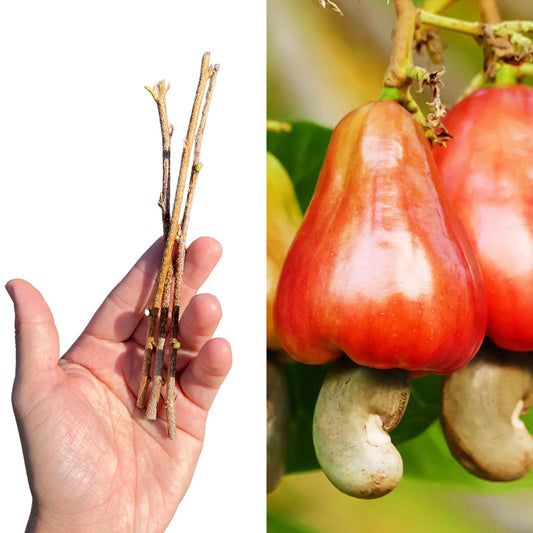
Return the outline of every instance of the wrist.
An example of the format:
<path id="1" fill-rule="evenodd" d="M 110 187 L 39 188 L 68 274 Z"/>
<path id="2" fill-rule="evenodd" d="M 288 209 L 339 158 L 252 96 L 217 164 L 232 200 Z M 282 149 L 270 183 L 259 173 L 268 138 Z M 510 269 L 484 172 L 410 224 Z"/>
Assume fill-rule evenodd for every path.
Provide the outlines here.
<path id="1" fill-rule="evenodd" d="M 95 531 L 120 531 L 112 528 L 109 529 L 104 526 L 96 526 L 88 520 L 75 516 L 61 516 L 54 513 L 45 512 L 36 502 L 33 502 L 25 533 L 71 533 L 74 531 L 77 533 L 92 533 Z"/>
<path id="2" fill-rule="evenodd" d="M 40 510 L 37 503 L 33 502 L 25 533 L 59 533 L 65 531 L 78 531 L 78 529 L 74 529 L 62 521 L 48 516 Z"/>
<path id="3" fill-rule="evenodd" d="M 43 533 L 47 531 L 54 531 L 51 529 L 46 529 L 45 524 L 39 514 L 38 509 L 38 505 L 33 501 L 29 518 L 27 524 L 26 528 L 25 533 L 39 533 L 39 532 Z"/>

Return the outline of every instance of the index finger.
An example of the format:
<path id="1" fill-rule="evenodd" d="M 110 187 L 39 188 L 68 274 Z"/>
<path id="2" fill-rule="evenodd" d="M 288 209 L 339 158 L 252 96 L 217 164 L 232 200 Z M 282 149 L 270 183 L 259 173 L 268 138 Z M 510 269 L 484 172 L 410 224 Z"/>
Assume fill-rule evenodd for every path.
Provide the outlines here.
<path id="1" fill-rule="evenodd" d="M 102 340 L 117 342 L 123 342 L 130 338 L 144 316 L 145 309 L 150 306 L 161 261 L 163 246 L 163 242 L 160 238 L 148 249 L 119 284 L 109 294 L 95 314 L 84 331 L 84 335 L 90 335 Z M 220 258 L 222 252 L 222 248 L 218 241 L 209 237 L 199 237 L 187 249 L 184 269 L 182 291 L 182 307 L 185 307 L 210 274 Z"/>

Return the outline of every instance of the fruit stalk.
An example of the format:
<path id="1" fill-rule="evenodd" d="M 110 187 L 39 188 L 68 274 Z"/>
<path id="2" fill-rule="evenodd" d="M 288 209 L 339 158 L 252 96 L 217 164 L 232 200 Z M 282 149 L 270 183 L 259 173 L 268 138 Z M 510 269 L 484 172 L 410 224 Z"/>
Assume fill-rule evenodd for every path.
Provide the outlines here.
<path id="1" fill-rule="evenodd" d="M 416 8 L 411 0 L 394 0 L 394 4 L 397 18 L 396 22 L 394 44 L 390 60 L 388 69 L 385 75 L 384 85 L 387 87 L 392 87 L 400 90 L 400 96 L 407 96 L 406 92 L 411 82 L 410 71 L 413 65 L 413 40 L 416 23 Z"/>
<path id="2" fill-rule="evenodd" d="M 381 100 L 394 100 L 408 110 L 424 128 L 427 136 L 433 141 L 438 139 L 437 126 L 429 123 L 410 92 L 410 86 L 415 81 L 419 81 L 421 85 L 426 84 L 434 86 L 433 76 L 424 69 L 413 65 L 413 44 L 415 40 L 415 32 L 418 22 L 417 16 L 418 12 L 411 0 L 395 0 L 394 5 L 396 12 L 396 21 L 393 48 L 387 70 L 385 74 L 383 91 L 380 97 Z"/>

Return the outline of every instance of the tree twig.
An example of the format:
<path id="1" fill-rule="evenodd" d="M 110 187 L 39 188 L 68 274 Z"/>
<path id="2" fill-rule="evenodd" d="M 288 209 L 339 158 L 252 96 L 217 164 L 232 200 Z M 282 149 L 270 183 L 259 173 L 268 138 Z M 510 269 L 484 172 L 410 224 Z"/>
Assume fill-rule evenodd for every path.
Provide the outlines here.
<path id="1" fill-rule="evenodd" d="M 165 81 L 161 80 L 154 88 L 144 87 L 150 92 L 158 107 L 162 139 L 162 156 L 163 170 L 162 189 L 158 204 L 161 208 L 164 236 L 166 240 L 170 226 L 170 159 L 171 139 L 173 131 L 173 127 L 169 124 L 166 103 L 166 94 L 170 88 L 170 84 L 166 85 Z"/>
<path id="2" fill-rule="evenodd" d="M 162 303 L 159 320 L 159 326 L 157 338 L 155 341 L 156 353 L 156 358 L 154 372 L 154 377 L 152 383 L 152 389 L 149 401 L 146 409 L 145 416 L 146 420 L 155 420 L 157 415 L 157 409 L 163 385 L 163 379 L 162 375 L 164 362 L 164 357 L 166 345 L 168 324 L 170 309 L 172 280 L 173 281 L 172 271 L 169 269 L 164 287 L 163 294 Z"/>
<path id="3" fill-rule="evenodd" d="M 172 439 L 176 439 L 175 416 L 175 381 L 177 352 L 180 346 L 178 339 L 179 335 L 179 323 L 185 252 L 186 240 L 193 198 L 199 173 L 202 167 L 200 160 L 201 147 L 208 113 L 219 68 L 218 64 L 210 68 L 210 77 L 200 121 L 195 139 L 194 155 L 192 165 L 188 191 L 185 205 L 180 226 L 180 234 L 178 242 L 178 250 L 175 267 L 175 277 L 172 316 L 171 339 L 171 351 L 169 361 L 167 380 L 166 413 L 167 417 L 168 436 Z"/>
<path id="4" fill-rule="evenodd" d="M 137 406 L 143 410 L 145 406 L 150 379 L 150 372 L 153 353 L 156 342 L 155 338 L 156 324 L 162 304 L 168 275 L 172 262 L 172 255 L 179 228 L 179 219 L 184 193 L 186 177 L 197 124 L 203 98 L 210 75 L 209 62 L 210 53 L 205 53 L 202 59 L 201 70 L 186 137 L 184 144 L 172 214 L 168 234 L 166 238 L 153 301 L 150 311 L 148 328 L 143 365 L 141 381 L 137 398 Z M 151 410 L 145 411 L 145 419 L 154 420 L 157 415 L 157 402 L 151 402 Z M 160 394 L 156 387 L 152 387 L 151 398 L 156 396 L 158 401 Z M 160 382 L 155 373 L 154 382 Z M 155 366 L 162 367 L 162 363 Z"/>
<path id="5" fill-rule="evenodd" d="M 170 228 L 170 173 L 171 139 L 173 131 L 173 127 L 169 125 L 166 101 L 166 96 L 171 84 L 166 85 L 164 79 L 152 88 L 145 87 L 151 94 L 157 104 L 160 122 L 162 141 L 162 188 L 159 199 L 158 204 L 161 208 L 164 240 L 166 241 Z M 156 363 L 162 366 L 163 362 L 163 354 L 165 349 L 166 327 L 170 305 L 171 287 L 173 273 L 173 269 L 168 272 L 163 294 L 162 306 L 160 314 L 158 339 L 155 343 L 157 348 L 157 356 Z M 156 366 L 156 374 L 161 373 L 161 369 Z M 155 329 L 151 333 L 152 338 L 155 333 Z"/>
<path id="6" fill-rule="evenodd" d="M 488 28 L 495 33 L 524 34 L 529 33 L 533 33 L 533 21 L 525 20 L 507 20 L 493 24 L 488 24 L 470 21 L 466 21 L 432 13 L 418 9 L 419 23 L 428 24 L 437 27 L 453 31 L 476 38 L 483 38 Z"/>

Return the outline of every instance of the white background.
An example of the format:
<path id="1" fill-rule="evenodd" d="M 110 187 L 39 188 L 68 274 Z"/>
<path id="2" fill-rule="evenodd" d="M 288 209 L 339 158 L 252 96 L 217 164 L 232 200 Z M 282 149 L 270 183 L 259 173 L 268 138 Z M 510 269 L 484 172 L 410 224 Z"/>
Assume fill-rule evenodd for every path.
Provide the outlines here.
<path id="1" fill-rule="evenodd" d="M 161 140 L 156 105 L 144 87 L 165 78 L 172 83 L 168 98 L 169 117 L 174 126 L 173 163 L 175 177 L 194 95 L 203 51 L 211 51 L 211 62 L 221 65 L 202 148 L 202 166 L 189 229 L 189 241 L 201 235 L 212 235 L 223 244 L 224 256 L 202 291 L 217 294 L 225 314 L 216 335 L 226 337 L 232 344 L 234 366 L 210 413 L 204 449 L 192 485 L 167 531 L 193 532 L 263 531 L 265 520 L 264 493 L 265 405 L 264 350 L 265 252 L 265 7 L 262 2 L 209 0 L 177 1 L 35 1 L 3 3 L 0 12 L 0 47 L 3 56 L 0 77 L 0 209 L 1 235 L 0 282 L 19 276 L 37 286 L 53 311 L 60 335 L 62 353 L 74 341 L 105 296 L 161 232 L 160 210 L 157 206 L 161 175 Z M 15 363 L 12 304 L 6 293 L 0 295 L 0 336 L 2 343 L 0 382 L 0 418 L 2 422 L 0 505 L 3 531 L 24 531 L 31 502 L 10 396 Z"/>

